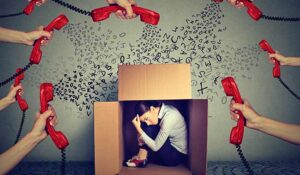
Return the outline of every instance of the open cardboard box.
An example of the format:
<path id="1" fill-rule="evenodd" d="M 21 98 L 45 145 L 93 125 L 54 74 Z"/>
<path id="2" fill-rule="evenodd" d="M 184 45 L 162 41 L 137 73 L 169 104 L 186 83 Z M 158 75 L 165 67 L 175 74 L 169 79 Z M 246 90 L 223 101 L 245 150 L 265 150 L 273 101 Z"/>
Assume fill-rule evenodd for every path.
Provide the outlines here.
<path id="1" fill-rule="evenodd" d="M 94 102 L 94 120 L 95 154 L 95 174 L 98 175 L 163 175 L 189 175 L 193 174 L 198 175 L 202 175 L 206 174 L 207 162 L 207 114 L 208 104 L 207 100 L 195 99 L 191 99 L 191 89 L 190 66 L 187 64 L 175 64 L 171 65 L 145 65 L 123 66 L 119 67 L 119 102 Z M 166 104 L 170 104 L 176 107 L 182 114 L 185 118 L 188 127 L 189 159 L 186 165 L 181 165 L 174 167 L 166 167 L 153 164 L 149 164 L 146 168 L 128 168 L 123 166 L 123 162 L 137 152 L 136 133 L 131 123 L 134 113 L 133 108 L 138 100 L 161 100 Z M 128 98 L 125 94 L 129 94 Z M 167 89 L 174 88 L 171 90 Z"/>

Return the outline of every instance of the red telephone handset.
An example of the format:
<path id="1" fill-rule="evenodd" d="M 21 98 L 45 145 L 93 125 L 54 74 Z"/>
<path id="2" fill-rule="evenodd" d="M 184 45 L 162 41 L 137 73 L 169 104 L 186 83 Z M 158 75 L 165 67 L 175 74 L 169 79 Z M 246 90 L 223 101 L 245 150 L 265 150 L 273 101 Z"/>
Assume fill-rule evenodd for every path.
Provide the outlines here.
<path id="1" fill-rule="evenodd" d="M 233 78 L 231 77 L 226 77 L 221 81 L 224 89 L 225 94 L 228 96 L 233 96 L 234 101 L 237 103 L 243 104 L 243 101 L 240 95 L 239 90 Z M 237 126 L 233 127 L 231 131 L 230 138 L 230 142 L 231 144 L 240 145 L 242 142 L 244 132 L 245 118 L 241 112 L 239 111 L 237 111 L 239 116 L 238 123 L 237 121 Z"/>
<path id="2" fill-rule="evenodd" d="M 23 12 L 27 15 L 31 14 L 32 13 L 37 2 L 40 2 L 42 0 L 31 0 L 28 5 L 24 8 Z"/>
<path id="3" fill-rule="evenodd" d="M 153 25 L 157 25 L 159 21 L 160 17 L 160 14 L 154 11 L 144 8 L 133 5 L 132 6 L 133 12 L 138 15 L 140 15 L 140 20 L 146 23 L 152 24 Z M 109 18 L 110 14 L 115 12 L 119 10 L 125 11 L 125 9 L 124 8 L 114 4 L 115 5 L 112 5 L 105 7 L 98 8 L 91 11 L 91 15 L 94 22 L 101 21 L 106 19 Z"/>
<path id="4" fill-rule="evenodd" d="M 258 20 L 262 17 L 262 13 L 260 9 L 253 4 L 250 0 L 237 0 L 237 2 L 242 2 L 247 8 L 247 12 L 251 18 L 252 18 L 257 21 Z M 223 2 L 223 0 L 213 0 L 216 2 Z"/>
<path id="5" fill-rule="evenodd" d="M 55 30 L 53 29 L 59 30 L 66 25 L 69 21 L 67 17 L 64 15 L 62 14 L 60 15 L 48 24 L 49 25 L 45 27 L 44 30 L 49 32 Z M 41 43 L 43 39 L 43 37 L 42 37 L 35 41 L 34 46 L 31 53 L 30 58 L 30 62 L 33 64 L 39 64 L 40 61 L 42 56 L 42 51 L 40 49 Z"/>
<path id="6" fill-rule="evenodd" d="M 40 112 L 43 113 L 48 109 L 48 102 L 52 101 L 53 99 L 53 85 L 50 83 L 42 83 L 40 87 Z M 58 149 L 62 149 L 66 148 L 69 144 L 69 143 L 65 135 L 60 131 L 55 131 L 54 127 L 50 125 L 50 120 L 48 117 L 46 124 L 46 130 L 57 147 Z"/>
<path id="7" fill-rule="evenodd" d="M 28 105 L 25 99 L 22 99 L 21 95 L 20 94 L 20 90 L 17 90 L 19 91 L 15 94 L 17 95 L 15 96 L 19 106 L 21 110 L 25 112 L 28 108 Z M 24 73 L 20 74 L 20 75 L 16 77 L 14 84 L 15 87 L 19 85 L 22 79 L 23 81 L 24 77 Z M 19 67 L 16 71 L 16 73 L 18 73 L 23 70 L 20 68 Z"/>
<path id="8" fill-rule="evenodd" d="M 275 52 L 268 42 L 265 40 L 263 40 L 259 42 L 259 46 L 265 51 L 266 51 L 271 54 L 274 54 Z M 273 77 L 276 78 L 280 77 L 280 63 L 277 59 L 273 58 L 272 58 L 275 62 L 273 70 Z"/>

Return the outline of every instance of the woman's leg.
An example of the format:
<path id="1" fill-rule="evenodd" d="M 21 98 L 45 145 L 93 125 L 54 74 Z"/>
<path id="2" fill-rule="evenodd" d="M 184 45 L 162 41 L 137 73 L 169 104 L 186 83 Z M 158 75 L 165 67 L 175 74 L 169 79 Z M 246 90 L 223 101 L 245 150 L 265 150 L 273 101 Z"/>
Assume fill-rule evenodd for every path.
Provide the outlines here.
<path id="1" fill-rule="evenodd" d="M 155 139 L 160 129 L 159 125 L 155 125 L 147 126 L 146 124 L 142 123 L 141 128 L 142 126 L 143 131 L 150 137 L 153 139 Z M 150 148 L 145 144 L 141 145 L 140 145 L 138 154 L 137 155 L 140 160 L 143 160 L 147 158 L 148 157 L 150 157 L 149 152 L 152 152 Z"/>
<path id="2" fill-rule="evenodd" d="M 162 149 L 158 150 L 157 154 L 159 158 L 158 159 L 158 164 L 166 166 L 176 166 L 182 163 L 185 163 L 187 159 L 187 156 L 184 154 L 178 151 L 172 146 L 169 137 L 161 148 Z"/>

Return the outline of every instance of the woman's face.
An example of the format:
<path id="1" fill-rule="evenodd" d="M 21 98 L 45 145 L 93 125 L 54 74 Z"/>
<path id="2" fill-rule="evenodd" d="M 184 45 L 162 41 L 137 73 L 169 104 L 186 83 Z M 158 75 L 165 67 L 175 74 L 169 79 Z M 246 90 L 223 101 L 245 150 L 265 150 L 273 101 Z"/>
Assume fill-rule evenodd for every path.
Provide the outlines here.
<path id="1" fill-rule="evenodd" d="M 155 111 L 153 107 L 151 107 L 149 111 L 145 112 L 142 116 L 139 117 L 141 122 L 145 122 L 148 126 L 150 125 L 154 125 L 158 124 L 158 115 Z"/>

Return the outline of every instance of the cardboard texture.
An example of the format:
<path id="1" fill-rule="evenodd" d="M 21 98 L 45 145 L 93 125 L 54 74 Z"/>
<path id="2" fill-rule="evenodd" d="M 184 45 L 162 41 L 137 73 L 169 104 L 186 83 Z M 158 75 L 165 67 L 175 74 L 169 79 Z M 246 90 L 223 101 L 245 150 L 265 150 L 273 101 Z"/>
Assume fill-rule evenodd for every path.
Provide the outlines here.
<path id="1" fill-rule="evenodd" d="M 152 64 L 150 65 L 120 65 L 119 68 L 118 100 L 120 101 L 139 100 L 171 99 L 192 99 L 191 85 L 191 81 L 190 64 Z"/>
<path id="2" fill-rule="evenodd" d="M 163 175 L 167 174 L 170 175 L 205 175 L 207 166 L 207 110 L 208 104 L 207 100 L 195 99 L 191 99 L 191 92 L 190 69 L 189 65 L 151 65 L 119 66 L 119 97 L 122 99 L 117 102 L 94 102 L 94 109 L 95 165 L 95 174 L 98 175 Z M 133 155 L 137 153 L 137 141 L 136 132 L 131 123 L 134 113 L 133 108 L 138 100 L 162 100 L 164 103 L 173 105 L 181 112 L 184 117 L 188 127 L 188 139 L 189 152 L 187 165 L 180 165 L 176 167 L 168 167 L 160 166 L 150 163 L 146 168 L 140 169 L 123 167 L 122 163 Z M 166 91 L 166 87 L 175 89 L 170 93 Z M 186 78 L 177 78 L 182 75 L 187 76 Z M 152 76 L 149 79 L 150 71 Z M 175 94 L 180 91 L 180 94 Z"/>
<path id="3" fill-rule="evenodd" d="M 121 131 L 122 125 L 122 116 L 120 108 L 120 104 L 117 102 L 105 102 L 107 103 L 96 102 L 94 105 L 94 131 L 95 153 L 95 169 L 95 174 L 100 175 L 113 175 L 117 174 L 120 170 L 122 166 L 123 156 L 123 140 Z"/>

